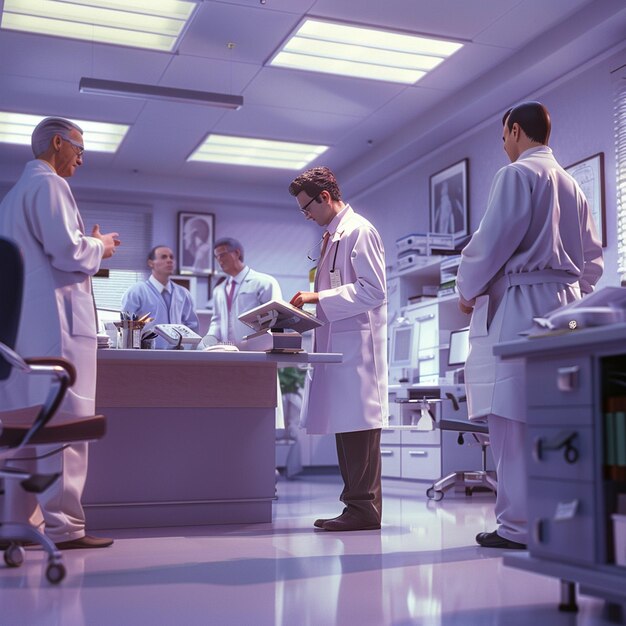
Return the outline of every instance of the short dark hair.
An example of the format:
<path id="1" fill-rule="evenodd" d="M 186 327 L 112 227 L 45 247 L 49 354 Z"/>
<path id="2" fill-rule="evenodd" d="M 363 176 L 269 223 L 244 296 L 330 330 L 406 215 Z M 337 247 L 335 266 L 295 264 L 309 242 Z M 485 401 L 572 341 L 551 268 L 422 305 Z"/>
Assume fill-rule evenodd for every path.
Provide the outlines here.
<path id="1" fill-rule="evenodd" d="M 168 248 L 170 247 L 164 244 L 160 244 L 158 245 L 153 247 L 148 254 L 147 259 L 148 261 L 152 260 L 153 262 L 156 258 L 156 250 L 161 247 L 170 249 Z"/>
<path id="2" fill-rule="evenodd" d="M 230 251 L 236 250 L 240 252 L 240 259 L 243 263 L 244 257 L 244 249 L 241 243 L 237 240 L 233 238 L 228 237 L 224 237 L 217 240 L 214 245 L 214 249 L 216 249 L 220 246 L 227 246 Z"/>
<path id="3" fill-rule="evenodd" d="M 528 101 L 511 108 L 504 114 L 502 121 L 503 126 L 506 124 L 510 132 L 514 123 L 518 123 L 521 128 L 530 140 L 544 144 L 547 144 L 550 136 L 551 128 L 551 120 L 550 115 L 546 107 L 539 102 L 533 101 Z"/>
<path id="4" fill-rule="evenodd" d="M 319 195 L 322 191 L 327 191 L 333 200 L 337 201 L 341 201 L 341 192 L 334 174 L 328 167 L 316 167 L 307 170 L 294 179 L 289 186 L 289 193 L 296 197 L 300 192 L 304 191 L 309 197 L 314 198 Z"/>

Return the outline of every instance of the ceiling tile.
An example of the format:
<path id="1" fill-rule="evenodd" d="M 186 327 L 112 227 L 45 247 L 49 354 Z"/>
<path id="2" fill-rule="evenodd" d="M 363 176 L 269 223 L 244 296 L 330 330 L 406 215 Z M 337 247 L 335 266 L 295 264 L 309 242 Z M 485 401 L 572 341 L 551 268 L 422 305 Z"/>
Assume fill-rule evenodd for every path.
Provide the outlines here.
<path id="1" fill-rule="evenodd" d="M 244 92 L 245 101 L 254 104 L 315 111 L 335 112 L 362 117 L 389 101 L 407 88 L 403 85 L 335 76 L 331 75 L 267 67 L 261 71 Z"/>
<path id="2" fill-rule="evenodd" d="M 311 10 L 311 14 L 321 17 L 330 17 L 350 22 L 368 24 L 426 34 L 467 39 L 471 39 L 489 24 L 518 4 L 521 0 L 418 0 L 400 0 L 393 2 L 359 2 L 357 11 L 353 0 L 317 0 Z"/>

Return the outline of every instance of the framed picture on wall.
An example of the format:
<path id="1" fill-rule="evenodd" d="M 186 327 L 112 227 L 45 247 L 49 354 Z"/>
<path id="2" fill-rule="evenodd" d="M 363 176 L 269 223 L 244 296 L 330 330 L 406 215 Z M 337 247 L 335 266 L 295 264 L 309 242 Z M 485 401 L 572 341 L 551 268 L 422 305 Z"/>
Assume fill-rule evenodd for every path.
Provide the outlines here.
<path id="1" fill-rule="evenodd" d="M 565 169 L 578 183 L 587 199 L 596 227 L 598 235 L 602 241 L 602 246 L 606 248 L 606 214 L 604 190 L 604 153 L 599 153 L 568 166 Z"/>
<path id="2" fill-rule="evenodd" d="M 214 260 L 213 254 L 214 242 L 214 227 L 215 217 L 212 213 L 178 212 L 178 273 L 205 276 L 213 274 Z"/>
<path id="3" fill-rule="evenodd" d="M 469 221 L 468 170 L 468 159 L 464 159 L 430 176 L 430 232 L 441 234 L 452 234 L 458 237 L 468 235 Z"/>

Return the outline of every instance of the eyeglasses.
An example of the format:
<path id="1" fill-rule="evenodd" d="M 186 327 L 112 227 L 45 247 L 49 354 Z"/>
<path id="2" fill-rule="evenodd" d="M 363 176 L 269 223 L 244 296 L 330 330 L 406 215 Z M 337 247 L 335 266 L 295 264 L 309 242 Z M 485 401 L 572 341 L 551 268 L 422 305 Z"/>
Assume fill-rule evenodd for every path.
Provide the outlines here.
<path id="1" fill-rule="evenodd" d="M 309 209 L 308 208 L 319 196 L 322 192 L 320 192 L 302 207 L 300 209 L 301 212 L 306 215 L 306 214 L 310 213 Z"/>
<path id="2" fill-rule="evenodd" d="M 78 157 L 82 157 L 85 151 L 84 146 L 66 137 L 62 136 L 61 135 L 61 139 L 72 145 L 76 154 Z"/>

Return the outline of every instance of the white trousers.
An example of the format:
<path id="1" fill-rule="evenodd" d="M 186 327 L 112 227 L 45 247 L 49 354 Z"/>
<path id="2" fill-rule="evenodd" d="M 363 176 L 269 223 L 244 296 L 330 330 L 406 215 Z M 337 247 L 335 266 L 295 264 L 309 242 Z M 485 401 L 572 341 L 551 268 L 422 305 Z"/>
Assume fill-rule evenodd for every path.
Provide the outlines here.
<path id="1" fill-rule="evenodd" d="M 496 467 L 498 485 L 495 510 L 496 520 L 498 524 L 497 533 L 503 538 L 524 544 L 528 544 L 527 478 L 525 453 L 527 424 L 491 414 L 488 419 L 490 444 Z"/>
<path id="2" fill-rule="evenodd" d="M 85 536 L 85 518 L 81 500 L 86 478 L 88 458 L 88 443 L 77 443 L 70 446 L 61 452 L 44 459 L 19 461 L 19 457 L 26 457 L 44 454 L 60 446 L 39 446 L 35 448 L 26 448 L 16 453 L 17 459 L 7 460 L 7 464 L 32 472 L 45 473 L 61 472 L 61 476 L 43 493 L 36 495 L 24 492 L 18 481 L 5 479 L 5 495 L 0 500 L 2 510 L 1 517 L 2 521 L 27 522 L 44 530 L 46 535 L 55 543 L 77 539 Z"/>

